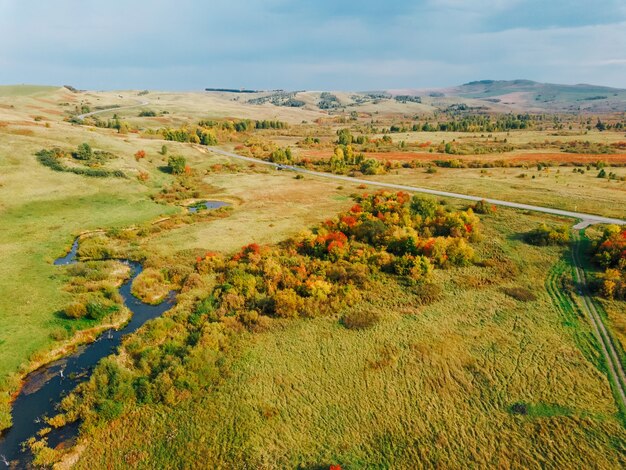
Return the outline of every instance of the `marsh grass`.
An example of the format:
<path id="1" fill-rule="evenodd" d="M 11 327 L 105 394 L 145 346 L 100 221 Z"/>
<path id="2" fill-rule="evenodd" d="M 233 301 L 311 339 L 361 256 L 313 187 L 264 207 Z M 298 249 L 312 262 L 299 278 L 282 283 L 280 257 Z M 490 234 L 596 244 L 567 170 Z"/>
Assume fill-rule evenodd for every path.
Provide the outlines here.
<path id="1" fill-rule="evenodd" d="M 89 441 L 76 468 L 90 468 L 111 461 L 126 461 L 140 452 L 145 467 L 208 466 L 214 467 L 309 468 L 339 463 L 344 468 L 415 468 L 416 462 L 425 467 L 455 467 L 459 465 L 522 468 L 544 466 L 617 468 L 626 464 L 623 452 L 626 439 L 605 374 L 596 365 L 597 354 L 589 329 L 571 303 L 564 302 L 562 286 L 569 274 L 564 251 L 556 247 L 530 247 L 512 235 L 523 231 L 533 217 L 503 210 L 484 225 L 484 241 L 478 246 L 482 260 L 508 259 L 515 273 L 501 270 L 498 263 L 435 272 L 433 281 L 442 291 L 434 303 L 420 303 L 418 291 L 390 279 L 380 284 L 363 303 L 348 308 L 341 318 L 372 311 L 379 313 L 379 322 L 349 331 L 333 318 L 276 321 L 259 333 L 240 333 L 230 349 L 220 357 L 220 385 L 177 401 L 175 406 L 149 405 L 89 431 Z M 503 274 L 487 285 L 475 286 L 457 282 L 458 275 L 475 276 L 485 269 Z M 533 286 L 534 301 L 521 302 L 503 293 L 514 278 L 516 285 Z M 568 307 L 564 311 L 552 299 Z"/>

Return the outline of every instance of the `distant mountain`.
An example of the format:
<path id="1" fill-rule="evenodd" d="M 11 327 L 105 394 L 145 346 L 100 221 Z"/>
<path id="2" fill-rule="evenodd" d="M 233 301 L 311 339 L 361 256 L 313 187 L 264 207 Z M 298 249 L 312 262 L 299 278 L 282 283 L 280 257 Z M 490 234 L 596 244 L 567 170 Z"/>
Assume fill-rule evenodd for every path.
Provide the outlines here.
<path id="1" fill-rule="evenodd" d="M 427 94 L 431 96 L 443 96 L 463 100 L 470 100 L 473 105 L 482 102 L 488 107 L 503 110 L 507 109 L 520 111 L 549 112 L 576 112 L 603 113 L 626 112 L 626 89 L 622 89 L 586 84 L 568 85 L 544 83 L 520 79 L 518 80 L 482 80 L 469 82 L 459 86 L 440 90 L 427 90 Z M 420 90 L 413 90 L 415 94 L 419 94 Z"/>

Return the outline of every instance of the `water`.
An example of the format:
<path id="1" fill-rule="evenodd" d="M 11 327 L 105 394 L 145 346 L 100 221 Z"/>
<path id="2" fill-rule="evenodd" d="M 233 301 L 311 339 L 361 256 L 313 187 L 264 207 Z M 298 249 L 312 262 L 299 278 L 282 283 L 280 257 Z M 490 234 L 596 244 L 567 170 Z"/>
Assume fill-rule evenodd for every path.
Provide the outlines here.
<path id="1" fill-rule="evenodd" d="M 124 336 L 135 331 L 147 321 L 159 316 L 172 307 L 174 300 L 173 292 L 162 304 L 154 306 L 143 303 L 131 294 L 131 283 L 143 269 L 140 263 L 124 260 L 120 260 L 131 267 L 132 275 L 119 289 L 125 304 L 132 312 L 132 317 L 128 324 L 119 330 L 107 330 L 93 343 L 80 347 L 74 354 L 48 364 L 28 375 L 20 392 L 13 404 L 12 411 L 13 426 L 4 432 L 0 438 L 0 467 L 8 461 L 11 467 L 20 468 L 28 467 L 31 459 L 29 452 L 22 452 L 21 444 L 46 426 L 43 417 L 56 415 L 57 403 L 80 383 L 88 379 L 93 369 L 101 359 L 115 352 Z M 77 437 L 79 423 L 73 423 L 62 428 L 54 429 L 48 436 L 48 444 L 53 448 L 60 444 L 66 445 Z M 54 265 L 65 265 L 75 263 L 78 246 L 78 238 L 67 255 L 56 260 Z"/>
<path id="2" fill-rule="evenodd" d="M 205 209 L 215 209 L 227 206 L 231 205 L 230 204 L 222 201 L 204 201 L 206 202 L 199 203 L 192 206 L 188 206 L 188 209 L 190 213 L 196 213 L 200 207 L 201 209 L 203 205 Z"/>

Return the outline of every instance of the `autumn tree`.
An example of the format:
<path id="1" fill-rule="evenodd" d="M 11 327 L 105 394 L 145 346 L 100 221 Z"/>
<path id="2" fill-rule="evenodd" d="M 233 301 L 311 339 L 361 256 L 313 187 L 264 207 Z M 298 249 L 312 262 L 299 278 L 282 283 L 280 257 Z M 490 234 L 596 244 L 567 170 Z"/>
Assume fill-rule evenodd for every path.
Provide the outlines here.
<path id="1" fill-rule="evenodd" d="M 168 168 L 171 173 L 177 175 L 185 173 L 186 164 L 186 160 L 183 156 L 177 155 L 173 155 L 168 158 Z"/>

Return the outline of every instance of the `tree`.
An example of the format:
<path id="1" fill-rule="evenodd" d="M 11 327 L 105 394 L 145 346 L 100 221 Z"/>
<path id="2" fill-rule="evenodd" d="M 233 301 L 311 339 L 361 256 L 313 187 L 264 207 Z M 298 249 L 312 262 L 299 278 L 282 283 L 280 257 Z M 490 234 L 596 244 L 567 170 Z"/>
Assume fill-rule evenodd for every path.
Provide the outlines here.
<path id="1" fill-rule="evenodd" d="M 349 129 L 342 129 L 338 131 L 337 132 L 338 138 L 337 143 L 341 145 L 350 145 L 353 141 L 353 137 L 350 132 Z"/>
<path id="2" fill-rule="evenodd" d="M 83 143 L 79 145 L 75 154 L 75 158 L 82 160 L 88 160 L 92 158 L 93 154 L 93 153 L 92 149 L 88 143 Z"/>
<path id="3" fill-rule="evenodd" d="M 173 174 L 182 174 L 185 172 L 186 164 L 186 159 L 182 156 L 177 155 L 173 155 L 168 158 L 168 167 L 169 171 Z"/>
<path id="4" fill-rule="evenodd" d="M 136 152 L 134 156 L 135 156 L 136 161 L 138 161 L 146 156 L 146 152 L 144 150 L 140 150 Z"/>
<path id="5" fill-rule="evenodd" d="M 367 175 L 373 175 L 378 174 L 381 170 L 381 166 L 379 161 L 374 159 L 368 159 L 363 161 L 360 168 L 361 172 Z"/>
<path id="6" fill-rule="evenodd" d="M 435 216 L 438 204 L 433 198 L 427 197 L 418 196 L 414 196 L 411 200 L 410 207 L 412 212 L 416 214 L 420 215 L 425 218 L 429 217 L 431 218 Z"/>
<path id="7" fill-rule="evenodd" d="M 212 146 L 213 145 L 217 145 L 218 142 L 213 130 L 199 129 L 198 128 L 197 133 L 199 140 L 202 145 Z"/>

